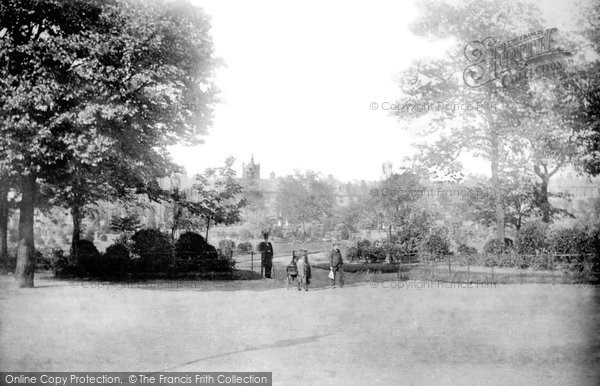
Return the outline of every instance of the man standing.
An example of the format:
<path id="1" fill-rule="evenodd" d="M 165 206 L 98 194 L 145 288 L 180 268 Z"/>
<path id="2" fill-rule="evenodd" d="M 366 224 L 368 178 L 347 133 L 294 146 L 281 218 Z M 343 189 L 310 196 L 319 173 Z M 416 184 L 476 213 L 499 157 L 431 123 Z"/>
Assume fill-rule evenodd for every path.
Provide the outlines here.
<path id="1" fill-rule="evenodd" d="M 338 280 L 341 288 L 344 284 L 344 279 L 343 262 L 342 255 L 340 249 L 339 242 L 335 241 L 333 244 L 333 248 L 329 255 L 330 265 L 330 269 L 333 274 L 333 278 L 331 280 L 331 286 L 334 287 L 335 285 L 335 278 L 338 277 L 340 278 Z"/>
<path id="2" fill-rule="evenodd" d="M 257 247 L 258 251 L 261 255 L 261 264 L 264 268 L 265 271 L 264 274 L 266 278 L 271 278 L 272 263 L 273 253 L 273 249 L 272 245 L 268 240 L 268 232 L 263 232 L 264 241 L 260 242 Z"/>

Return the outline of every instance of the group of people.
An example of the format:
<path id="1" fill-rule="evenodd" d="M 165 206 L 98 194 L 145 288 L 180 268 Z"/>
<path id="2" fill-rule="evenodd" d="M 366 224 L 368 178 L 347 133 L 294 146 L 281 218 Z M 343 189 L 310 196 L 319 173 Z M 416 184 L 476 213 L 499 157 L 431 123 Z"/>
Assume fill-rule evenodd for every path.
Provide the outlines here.
<path id="1" fill-rule="evenodd" d="M 296 280 L 299 292 L 303 287 L 306 292 L 310 283 L 311 276 L 311 268 L 308 259 L 308 252 L 306 251 L 298 256 L 294 253 L 291 261 L 287 269 L 288 279 Z M 341 288 L 344 284 L 344 279 L 343 260 L 339 242 L 335 241 L 329 254 L 329 259 L 330 267 L 329 278 L 331 282 L 331 286 L 335 288 L 336 278 Z M 273 247 L 271 243 L 268 239 L 268 233 L 263 233 L 264 240 L 258 244 L 257 249 L 261 256 L 261 264 L 264 269 L 264 278 L 271 278 L 273 262 Z"/>

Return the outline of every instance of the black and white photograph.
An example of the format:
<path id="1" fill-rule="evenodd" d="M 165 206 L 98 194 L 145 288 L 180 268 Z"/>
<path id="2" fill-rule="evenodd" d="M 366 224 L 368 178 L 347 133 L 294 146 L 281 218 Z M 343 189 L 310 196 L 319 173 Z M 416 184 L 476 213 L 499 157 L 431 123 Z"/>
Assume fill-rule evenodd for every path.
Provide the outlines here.
<path id="1" fill-rule="evenodd" d="M 0 385 L 600 385 L 600 4 L 599 0 L 0 0 Z"/>

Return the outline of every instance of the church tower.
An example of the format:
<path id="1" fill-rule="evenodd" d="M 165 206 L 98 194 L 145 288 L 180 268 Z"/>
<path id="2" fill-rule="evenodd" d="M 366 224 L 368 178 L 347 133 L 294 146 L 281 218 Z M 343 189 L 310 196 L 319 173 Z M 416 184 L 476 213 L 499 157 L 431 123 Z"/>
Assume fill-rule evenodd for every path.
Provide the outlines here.
<path id="1" fill-rule="evenodd" d="M 242 178 L 249 181 L 256 181 L 260 180 L 260 163 L 256 164 L 255 164 L 254 160 L 253 155 L 251 155 L 251 159 L 249 164 L 247 164 L 243 163 Z"/>

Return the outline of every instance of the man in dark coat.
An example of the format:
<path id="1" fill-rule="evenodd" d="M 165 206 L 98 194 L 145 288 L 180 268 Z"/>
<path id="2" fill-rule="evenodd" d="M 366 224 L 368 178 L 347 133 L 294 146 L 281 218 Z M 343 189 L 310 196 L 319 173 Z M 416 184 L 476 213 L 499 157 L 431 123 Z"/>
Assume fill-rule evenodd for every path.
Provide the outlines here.
<path id="1" fill-rule="evenodd" d="M 333 273 L 333 279 L 331 279 L 331 284 L 333 288 L 335 285 L 335 279 L 337 276 L 341 288 L 344 284 L 344 279 L 343 262 L 342 255 L 340 249 L 339 242 L 333 242 L 333 248 L 330 253 L 329 256 L 330 265 L 330 269 Z"/>
<path id="2" fill-rule="evenodd" d="M 263 233 L 264 240 L 259 243 L 257 247 L 258 251 L 261 255 L 261 264 L 264 268 L 265 272 L 264 274 L 266 278 L 271 278 L 272 263 L 273 253 L 273 249 L 272 245 L 268 240 L 268 232 Z"/>

